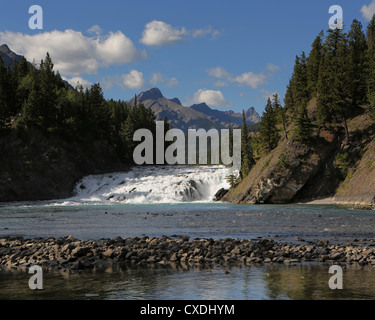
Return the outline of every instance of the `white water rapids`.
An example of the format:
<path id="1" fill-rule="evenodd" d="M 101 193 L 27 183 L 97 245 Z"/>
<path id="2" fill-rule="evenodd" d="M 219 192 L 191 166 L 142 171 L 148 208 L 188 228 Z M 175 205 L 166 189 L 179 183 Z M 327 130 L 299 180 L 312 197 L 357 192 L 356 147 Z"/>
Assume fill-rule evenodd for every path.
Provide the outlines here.
<path id="1" fill-rule="evenodd" d="M 168 203 L 191 202 L 195 201 L 208 202 L 212 201 L 217 191 L 222 188 L 229 189 L 229 184 L 225 179 L 231 173 L 230 169 L 220 166 L 151 166 L 149 167 L 133 167 L 130 171 L 126 172 L 87 176 L 77 183 L 75 190 L 75 196 L 65 201 L 72 202 L 99 204 L 118 203 L 146 204 L 155 203 Z"/>

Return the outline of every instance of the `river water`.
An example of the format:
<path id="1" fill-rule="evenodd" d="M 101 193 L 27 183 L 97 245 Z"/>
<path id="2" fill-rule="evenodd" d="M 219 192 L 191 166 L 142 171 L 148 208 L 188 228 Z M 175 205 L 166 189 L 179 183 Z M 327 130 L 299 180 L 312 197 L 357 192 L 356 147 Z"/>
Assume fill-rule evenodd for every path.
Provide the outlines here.
<path id="1" fill-rule="evenodd" d="M 193 177 L 191 168 L 184 168 L 178 172 L 165 169 L 161 178 L 156 180 L 157 173 L 151 173 L 151 167 L 147 178 L 138 171 L 87 177 L 77 184 L 76 195 L 70 199 L 25 203 L 9 203 L 0 205 L 0 236 L 21 236 L 25 238 L 46 237 L 64 237 L 70 235 L 82 240 L 91 240 L 116 237 L 169 236 L 183 235 L 191 238 L 238 239 L 257 239 L 262 236 L 279 241 L 296 241 L 297 236 L 309 242 L 322 239 L 341 243 L 375 239 L 375 211 L 362 211 L 343 206 L 327 205 L 240 205 L 212 202 L 213 194 L 221 187 L 226 187 L 225 177 L 227 173 L 221 168 L 203 168 Z M 293 266 L 279 265 L 245 266 L 229 268 L 217 267 L 204 269 L 176 267 L 162 267 L 132 268 L 117 270 L 103 270 L 96 272 L 44 272 L 44 289 L 38 292 L 28 289 L 29 275 L 24 271 L 12 272 L 0 271 L 0 299 L 199 299 L 367 299 L 375 299 L 375 273 L 373 267 L 347 266 L 344 270 L 344 290 L 331 290 L 328 286 L 328 264 L 301 264 Z"/>

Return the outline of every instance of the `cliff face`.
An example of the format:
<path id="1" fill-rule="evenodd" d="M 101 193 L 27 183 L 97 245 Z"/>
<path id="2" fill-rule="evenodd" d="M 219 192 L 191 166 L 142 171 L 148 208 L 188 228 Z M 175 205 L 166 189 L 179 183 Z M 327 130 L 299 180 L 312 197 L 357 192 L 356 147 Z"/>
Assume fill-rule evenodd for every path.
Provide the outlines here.
<path id="1" fill-rule="evenodd" d="M 276 204 L 293 202 L 304 187 L 316 176 L 323 165 L 335 150 L 336 141 L 328 141 L 320 138 L 312 148 L 285 139 L 280 142 L 278 146 L 268 154 L 260 159 L 253 168 L 245 179 L 239 183 L 238 187 L 231 189 L 221 200 L 236 203 L 247 203 L 251 204 L 270 203 Z"/>
<path id="2" fill-rule="evenodd" d="M 366 113 L 364 109 L 359 109 L 358 114 L 348 121 L 348 127 L 350 134 L 350 141 L 348 145 L 343 144 L 343 132 L 337 128 L 330 131 L 321 131 L 315 139 L 306 144 L 301 144 L 291 140 L 281 139 L 277 147 L 260 158 L 250 172 L 236 187 L 231 189 L 221 200 L 226 202 L 254 204 L 267 203 L 277 204 L 284 203 L 305 202 L 321 198 L 332 198 L 332 202 L 354 205 L 364 207 L 375 207 L 375 132 L 373 122 Z M 310 115 L 314 116 L 314 101 L 309 111 Z M 288 131 L 292 131 L 293 127 L 289 126 Z"/>
<path id="3" fill-rule="evenodd" d="M 365 152 L 363 156 L 360 160 L 354 172 L 349 174 L 346 178 L 340 185 L 335 195 L 335 202 L 341 204 L 349 204 L 358 207 L 375 207 L 375 141 L 371 141 L 368 145 L 364 147 Z"/>
<path id="4" fill-rule="evenodd" d="M 109 148 L 107 143 L 98 141 L 89 145 L 78 141 L 69 141 L 56 137 L 47 137 L 37 130 L 32 130 L 26 137 L 19 132 L 13 132 L 9 135 L 0 138 L 0 151 L 3 156 L 0 159 L 0 202 L 46 200 L 70 197 L 76 183 L 85 175 L 125 170 L 125 166 L 114 156 L 114 152 Z"/>

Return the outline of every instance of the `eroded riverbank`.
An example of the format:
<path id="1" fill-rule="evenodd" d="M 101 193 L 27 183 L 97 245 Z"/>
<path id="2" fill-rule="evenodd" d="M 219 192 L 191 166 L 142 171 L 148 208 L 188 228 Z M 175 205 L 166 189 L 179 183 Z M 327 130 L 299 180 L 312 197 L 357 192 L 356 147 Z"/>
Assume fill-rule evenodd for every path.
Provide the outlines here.
<path id="1" fill-rule="evenodd" d="M 261 264 L 293 264 L 306 262 L 345 263 L 375 266 L 375 243 L 373 239 L 364 239 L 341 244 L 331 243 L 327 240 L 309 241 L 299 238 L 295 242 L 278 242 L 267 238 L 248 240 L 225 239 L 219 240 L 198 238 L 192 239 L 186 236 L 164 237 L 143 237 L 123 238 L 119 237 L 84 241 L 76 239 L 72 236 L 62 238 L 34 239 L 24 239 L 20 237 L 6 237 L 0 238 L 0 267 L 7 270 L 12 269 L 27 268 L 33 265 L 38 265 L 47 270 L 73 270 L 98 269 L 115 265 L 120 267 L 130 265 L 136 266 L 180 264 L 193 265 L 205 265 L 210 266 L 240 264 L 246 265 Z"/>

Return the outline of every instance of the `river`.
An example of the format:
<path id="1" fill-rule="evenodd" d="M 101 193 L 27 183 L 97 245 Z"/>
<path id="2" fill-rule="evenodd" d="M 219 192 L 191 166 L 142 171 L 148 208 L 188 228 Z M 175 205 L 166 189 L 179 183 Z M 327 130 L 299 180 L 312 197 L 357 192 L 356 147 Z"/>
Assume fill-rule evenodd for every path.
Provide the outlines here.
<path id="1" fill-rule="evenodd" d="M 332 205 L 239 205 L 211 202 L 215 192 L 220 188 L 228 186 L 225 178 L 228 173 L 224 167 L 176 168 L 161 168 L 151 167 L 145 172 L 137 168 L 130 172 L 87 177 L 77 184 L 75 195 L 69 199 L 35 202 L 5 203 L 0 206 L 0 236 L 22 236 L 26 238 L 47 237 L 63 237 L 70 235 L 82 240 L 91 240 L 116 237 L 169 236 L 183 235 L 191 238 L 238 239 L 257 239 L 261 237 L 271 238 L 276 241 L 297 241 L 296 236 L 310 242 L 323 239 L 341 243 L 375 239 L 375 212 L 355 210 L 349 207 Z M 312 263 L 293 265 L 263 265 L 231 268 L 217 267 L 204 269 L 175 267 L 132 268 L 120 270 L 107 270 L 99 272 L 45 272 L 44 277 L 45 288 L 39 292 L 31 291 L 27 285 L 28 274 L 23 271 L 14 272 L 0 271 L 1 299 L 210 299 L 375 299 L 375 273 L 371 266 L 347 266 L 344 271 L 344 290 L 331 290 L 328 286 L 328 265 Z"/>

